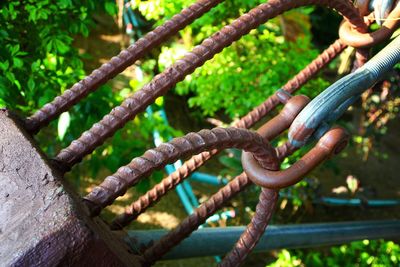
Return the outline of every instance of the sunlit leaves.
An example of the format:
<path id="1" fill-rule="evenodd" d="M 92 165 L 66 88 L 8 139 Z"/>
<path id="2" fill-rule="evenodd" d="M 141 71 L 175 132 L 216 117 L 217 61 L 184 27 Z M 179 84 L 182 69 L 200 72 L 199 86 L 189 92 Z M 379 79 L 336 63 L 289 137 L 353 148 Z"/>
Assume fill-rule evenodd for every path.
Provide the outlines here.
<path id="1" fill-rule="evenodd" d="M 268 267 L 289 266 L 315 266 L 317 267 L 330 266 L 397 266 L 400 262 L 400 246 L 392 241 L 374 240 L 365 240 L 361 241 L 357 241 L 339 246 L 332 247 L 329 251 L 322 249 L 319 251 L 295 250 L 281 250 L 278 255 L 276 261 L 267 265 Z"/>
<path id="2" fill-rule="evenodd" d="M 61 114 L 59 119 L 58 122 L 58 136 L 60 140 L 63 140 L 68 128 L 69 128 L 71 120 L 71 118 L 69 112 L 65 112 Z"/>

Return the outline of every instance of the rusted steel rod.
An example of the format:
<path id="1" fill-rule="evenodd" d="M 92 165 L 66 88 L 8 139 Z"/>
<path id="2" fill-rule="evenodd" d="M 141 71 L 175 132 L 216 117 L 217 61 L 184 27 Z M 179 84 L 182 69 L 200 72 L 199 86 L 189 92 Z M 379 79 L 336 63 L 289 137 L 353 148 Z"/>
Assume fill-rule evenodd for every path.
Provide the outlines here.
<path id="1" fill-rule="evenodd" d="M 128 122 L 141 112 L 149 105 L 154 102 L 156 98 L 164 94 L 185 77 L 233 42 L 268 20 L 290 9 L 306 5 L 315 4 L 323 5 L 334 9 L 338 11 L 354 25 L 360 29 L 365 29 L 365 23 L 359 15 L 357 10 L 353 5 L 351 1 L 343 0 L 304 0 L 300 1 L 282 0 L 272 0 L 262 4 L 237 19 L 231 24 L 224 27 L 218 32 L 203 41 L 201 45 L 197 46 L 193 50 L 162 73 L 158 75 L 149 83 L 131 97 L 127 99 L 119 106 L 115 108 L 99 122 L 93 125 L 91 129 L 83 133 L 80 138 L 72 142 L 69 147 L 62 150 L 57 156 L 55 160 L 63 171 L 67 171 L 75 164 L 81 161 L 84 156 L 89 154 Z"/>
<path id="2" fill-rule="evenodd" d="M 180 168 L 170 175 L 169 175 L 147 192 L 141 196 L 129 206 L 125 208 L 125 212 L 117 217 L 111 224 L 110 228 L 113 230 L 121 229 L 126 226 L 132 221 L 136 219 L 138 216 L 160 200 L 164 196 L 168 193 L 167 192 L 173 189 L 197 169 L 213 155 L 219 152 L 216 148 L 215 150 L 203 152 L 193 157 L 189 160 L 184 163 Z"/>
<path id="3" fill-rule="evenodd" d="M 201 153 L 185 163 L 182 167 L 172 174 L 164 179 L 145 194 L 126 208 L 125 212 L 114 220 L 110 228 L 114 230 L 121 229 L 135 219 L 148 208 L 156 203 L 170 190 L 174 188 L 186 178 L 194 169 L 198 168 L 199 164 L 203 164 L 207 160 L 210 155 L 219 152 L 215 149 L 210 153 Z M 257 132 L 266 140 L 272 140 L 289 127 L 296 116 L 309 101 L 308 97 L 302 96 L 295 96 L 288 100 L 286 104 L 280 113 L 260 128 Z M 294 152 L 285 146 L 276 149 L 277 156 L 281 159 Z M 198 157 L 202 157 L 198 161 Z"/>
<path id="4" fill-rule="evenodd" d="M 143 255 L 143 259 L 147 264 L 151 264 L 159 259 L 173 247 L 178 244 L 187 237 L 201 225 L 205 222 L 207 218 L 213 214 L 239 193 L 243 191 L 247 186 L 251 184 L 250 180 L 246 174 L 242 173 L 212 196 L 183 221 L 177 228 L 171 231 L 157 242 L 145 251 Z M 286 115 L 276 117 L 268 122 L 260 128 L 258 132 L 267 140 L 272 140 L 286 129 L 290 123 L 308 102 L 304 96 L 295 96 L 288 101 L 281 113 Z M 261 197 L 263 199 L 265 195 Z M 262 205 L 266 203 L 261 203 Z"/>
<path id="5" fill-rule="evenodd" d="M 310 80 L 323 68 L 327 65 L 341 53 L 347 46 L 339 39 L 333 43 L 326 49 L 316 58 L 281 88 L 290 93 L 294 93 L 306 83 Z M 262 118 L 265 116 L 279 104 L 279 100 L 277 97 L 276 93 L 269 97 L 262 103 L 238 121 L 234 126 L 241 128 L 249 128 L 251 127 Z"/>
<path id="6" fill-rule="evenodd" d="M 245 129 L 231 128 L 215 128 L 211 130 L 203 130 L 197 133 L 190 133 L 183 137 L 174 139 L 167 143 L 162 144 L 156 148 L 147 151 L 143 156 L 135 158 L 127 165 L 121 168 L 114 174 L 108 177 L 98 186 L 97 186 L 84 198 L 90 210 L 92 216 L 99 214 L 102 208 L 111 204 L 119 196 L 123 195 L 129 187 L 133 186 L 145 177 L 155 170 L 164 167 L 166 164 L 173 163 L 180 158 L 189 156 L 206 150 L 232 148 L 242 149 L 246 151 L 251 151 L 263 166 L 268 169 L 275 169 L 279 167 L 274 148 L 257 133 Z"/>
<path id="7" fill-rule="evenodd" d="M 263 188 L 260 194 L 259 202 L 256 207 L 256 211 L 250 223 L 242 234 L 232 250 L 227 254 L 219 266 L 224 267 L 228 267 L 239 266 L 243 263 L 247 256 L 253 249 L 257 244 L 260 239 L 264 233 L 267 226 L 271 218 L 275 208 L 277 202 L 278 196 L 278 191 L 274 190 L 268 189 Z"/>
<path id="8" fill-rule="evenodd" d="M 136 218 L 149 207 L 157 202 L 166 194 L 185 179 L 192 173 L 203 165 L 206 161 L 219 152 L 218 150 L 214 149 L 215 150 L 203 152 L 194 156 L 183 164 L 178 170 L 165 178 L 158 184 L 139 198 L 131 206 L 127 208 L 125 214 L 130 214 L 130 220 L 125 220 L 124 224 L 117 218 L 111 225 L 111 229 L 120 229 Z M 341 43 L 340 40 L 337 40 L 325 50 L 315 59 L 292 79 L 282 87 L 289 92 L 293 92 L 297 90 L 317 73 L 321 69 L 334 59 L 346 46 Z M 277 106 L 280 101 L 275 93 L 264 102 L 234 124 L 234 127 L 247 128 L 251 127 L 269 112 Z M 290 142 L 287 142 L 277 149 L 277 155 L 280 161 L 283 160 L 283 156 L 292 154 L 297 148 L 292 146 Z"/>
<path id="9" fill-rule="evenodd" d="M 172 17 L 173 18 L 150 32 L 126 49 L 122 51 L 116 56 L 79 82 L 75 84 L 61 95 L 55 98 L 52 102 L 47 104 L 30 117 L 25 122 L 25 127 L 29 133 L 34 134 L 47 125 L 61 114 L 69 109 L 89 94 L 124 70 L 129 66 L 142 57 L 152 49 L 160 44 L 168 38 L 191 23 L 196 19 L 224 0 L 199 0 L 187 8 L 183 9 L 180 13 Z"/>
<path id="10" fill-rule="evenodd" d="M 274 189 L 262 188 L 255 214 L 252 218 L 250 223 L 240 237 L 231 251 L 223 260 L 220 265 L 224 267 L 239 266 L 256 245 L 263 234 L 272 216 L 278 197 L 278 190 Z M 285 128 L 288 128 L 299 113 L 310 101 L 308 97 L 300 95 L 293 97 L 285 91 L 281 89 L 276 93 L 281 101 L 286 103 L 284 108 L 279 114 L 257 130 L 257 131 L 262 137 L 277 136 L 282 132 L 279 130 L 274 130 L 275 125 L 280 125 Z M 286 146 L 287 143 L 277 149 L 280 159 L 283 159 L 293 152 L 292 146 Z M 263 170 L 266 171 L 275 173 L 279 171 L 278 168 L 274 170 Z M 281 179 L 279 178 L 275 182 L 279 183 Z M 257 162 L 257 160 L 253 156 L 252 158 Z M 250 176 L 249 178 L 254 182 L 254 181 Z"/>
<path id="11" fill-rule="evenodd" d="M 298 182 L 308 173 L 328 158 L 341 152 L 347 145 L 349 137 L 345 130 L 339 127 L 334 127 L 326 133 L 308 153 L 290 167 L 287 169 L 279 171 L 267 170 L 260 166 L 255 158 L 249 153 L 245 151 L 242 155 L 242 161 L 243 169 L 254 183 L 260 186 L 277 190 L 286 187 L 290 186 Z"/>
<path id="12" fill-rule="evenodd" d="M 400 3 L 397 3 L 395 7 L 391 12 L 383 24 L 382 27 L 375 31 L 370 33 L 363 33 L 353 29 L 350 23 L 346 21 L 342 23 L 339 29 L 339 35 L 343 42 L 350 46 L 357 48 L 367 48 L 373 46 L 382 42 L 390 38 L 390 37 L 397 28 L 399 24 L 400 10 Z"/>
<path id="13" fill-rule="evenodd" d="M 206 219 L 212 215 L 224 205 L 252 183 L 245 173 L 242 173 L 222 188 L 215 194 L 212 196 L 194 211 L 194 213 L 185 218 L 179 225 L 178 227 L 172 230 L 151 246 L 145 250 L 142 256 L 144 262 L 148 265 L 150 265 L 160 259 L 169 251 L 187 237 L 202 224 L 205 223 Z"/>

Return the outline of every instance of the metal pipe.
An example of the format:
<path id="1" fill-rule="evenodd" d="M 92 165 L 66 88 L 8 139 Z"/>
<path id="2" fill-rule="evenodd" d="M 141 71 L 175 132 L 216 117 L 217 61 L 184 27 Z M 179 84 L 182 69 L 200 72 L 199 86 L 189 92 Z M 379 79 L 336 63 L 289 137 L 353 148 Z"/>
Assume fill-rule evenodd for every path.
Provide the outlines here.
<path id="1" fill-rule="evenodd" d="M 309 139 L 322 122 L 332 123 L 330 116 L 337 110 L 338 114 L 346 109 L 342 103 L 351 104 L 351 101 L 347 100 L 359 95 L 367 89 L 383 78 L 383 76 L 393 68 L 396 63 L 400 61 L 400 37 L 396 37 L 394 40 L 378 53 L 363 66 L 358 69 L 354 72 L 344 77 L 333 84 L 321 93 L 308 104 L 299 114 L 292 124 L 289 130 L 289 139 L 292 144 L 297 147 L 303 146 Z M 333 119 L 336 119 L 336 114 Z"/>
<path id="2" fill-rule="evenodd" d="M 325 223 L 290 225 L 270 226 L 266 232 L 261 238 L 259 244 L 254 248 L 254 252 L 258 252 L 286 248 L 284 249 L 315 247 L 330 245 L 336 245 L 363 239 L 400 238 L 400 220 L 385 220 L 381 221 L 363 221 L 353 222 Z M 231 227 L 219 228 L 206 228 L 200 229 L 179 244 L 163 257 L 163 259 L 177 259 L 218 255 L 224 255 L 229 251 L 242 233 L 246 227 Z M 153 241 L 158 240 L 167 233 L 167 230 L 137 230 L 129 232 L 125 240 L 132 249 L 136 250 L 148 244 Z"/>
<path id="3" fill-rule="evenodd" d="M 377 207 L 382 207 L 395 206 L 400 205 L 400 200 L 392 199 L 384 199 L 368 200 L 364 200 L 355 198 L 349 199 L 344 199 L 329 197 L 322 197 L 313 201 L 314 202 L 318 204 L 322 204 L 340 206 L 356 206 Z"/>
<path id="4" fill-rule="evenodd" d="M 180 200 L 184 207 L 186 211 L 189 215 L 193 213 L 194 209 L 194 208 L 191 203 L 189 198 L 186 193 L 182 185 L 180 184 L 178 185 L 177 185 L 176 189 L 175 189 L 180 199 Z"/>
<path id="5" fill-rule="evenodd" d="M 198 207 L 199 205 L 199 203 L 194 193 L 190 184 L 186 179 L 185 181 L 183 181 L 181 185 L 182 185 L 188 196 L 191 202 L 194 207 Z"/>
<path id="6" fill-rule="evenodd" d="M 205 173 L 198 172 L 194 172 L 189 179 L 193 181 L 205 183 L 213 185 L 226 185 L 228 182 L 229 181 L 225 178 L 220 178 L 216 176 Z"/>

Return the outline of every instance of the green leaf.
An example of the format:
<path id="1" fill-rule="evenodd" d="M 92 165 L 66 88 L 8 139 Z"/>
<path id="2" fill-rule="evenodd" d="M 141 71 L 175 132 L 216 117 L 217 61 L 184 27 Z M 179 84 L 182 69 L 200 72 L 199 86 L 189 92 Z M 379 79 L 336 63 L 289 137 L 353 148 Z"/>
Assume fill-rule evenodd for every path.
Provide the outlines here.
<path id="1" fill-rule="evenodd" d="M 7 60 L 3 62 L 0 62 L 0 69 L 4 70 L 2 71 L 7 71 L 9 67 L 9 63 Z"/>
<path id="2" fill-rule="evenodd" d="M 58 121 L 58 136 L 60 140 L 63 140 L 67 131 L 68 127 L 69 129 L 71 119 L 70 116 L 69 112 L 66 112 L 62 113 Z"/>
<path id="3" fill-rule="evenodd" d="M 81 24 L 80 26 L 80 30 L 81 34 L 85 37 L 88 37 L 89 33 L 89 29 L 88 28 L 85 24 Z"/>
<path id="4" fill-rule="evenodd" d="M 23 64 L 23 62 L 20 58 L 14 57 L 13 60 L 13 66 L 16 68 L 22 68 Z"/>
<path id="5" fill-rule="evenodd" d="M 15 75 L 11 72 L 6 72 L 5 76 L 6 76 L 8 80 L 12 83 L 14 83 L 16 79 L 15 80 Z"/>
<path id="6" fill-rule="evenodd" d="M 105 2 L 105 9 L 108 14 L 112 16 L 117 14 L 118 10 L 117 11 L 117 7 L 114 2 Z"/>
<path id="7" fill-rule="evenodd" d="M 69 51 L 69 49 L 70 49 L 68 45 L 67 45 L 63 42 L 58 39 L 55 39 L 54 42 L 54 44 L 58 52 L 61 52 L 59 53 L 63 54 Z"/>
<path id="8" fill-rule="evenodd" d="M 28 89 L 31 90 L 33 90 L 35 87 L 35 83 L 32 77 L 30 77 L 27 84 L 28 85 Z"/>

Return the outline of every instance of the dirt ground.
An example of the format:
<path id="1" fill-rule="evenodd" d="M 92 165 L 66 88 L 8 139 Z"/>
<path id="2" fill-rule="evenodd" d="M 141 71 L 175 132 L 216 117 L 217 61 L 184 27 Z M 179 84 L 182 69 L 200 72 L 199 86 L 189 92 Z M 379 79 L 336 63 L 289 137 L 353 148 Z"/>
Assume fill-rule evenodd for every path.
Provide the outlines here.
<path id="1" fill-rule="evenodd" d="M 335 196 L 332 190 L 341 186 L 346 186 L 346 179 L 350 174 L 360 180 L 360 187 L 364 190 L 363 195 L 373 199 L 400 199 L 399 159 L 400 149 L 400 121 L 398 117 L 389 123 L 387 133 L 375 143 L 373 151 L 365 162 L 358 152 L 356 145 L 349 146 L 342 154 L 331 160 L 330 164 L 326 164 L 313 172 L 309 176 L 319 178 L 322 196 Z M 382 208 L 356 207 L 330 207 L 318 205 L 313 205 L 311 209 L 296 211 L 289 209 L 278 209 L 273 220 L 282 223 L 320 222 L 383 219 L 400 219 L 400 207 Z M 77 39 L 75 44 L 81 51 L 90 53 L 92 57 L 86 60 L 85 65 L 89 72 L 118 53 L 121 47 L 121 34 L 114 28 L 102 29 L 93 31 L 88 39 Z M 171 192 L 154 207 L 139 217 L 129 228 L 134 229 L 155 229 L 160 228 L 173 229 L 187 215 L 175 192 Z M 168 116 L 173 126 L 180 129 L 184 132 L 196 131 L 205 126 L 190 117 L 191 110 L 185 104 L 182 98 L 170 94 L 166 99 L 166 107 Z M 170 261 L 157 263 L 156 266 L 209 266 L 215 264 L 214 257 L 179 261 Z M 124 198 L 120 198 L 117 203 L 107 210 L 106 217 L 114 215 L 123 211 L 123 206 L 140 196 L 136 191 L 132 190 Z M 271 260 L 271 252 L 251 255 L 245 266 L 265 266 L 265 263 Z M 132 77 L 132 69 L 128 69 L 111 82 L 114 90 L 118 90 L 126 86 Z M 193 183 L 194 190 L 199 199 L 204 200 L 215 192 L 219 188 Z M 204 170 L 216 174 L 223 167 L 216 160 L 212 160 Z M 228 222 L 229 225 L 247 224 L 249 217 L 245 217 Z M 234 201 L 238 208 L 242 208 L 243 197 Z M 331 165 L 337 166 L 332 169 Z"/>

